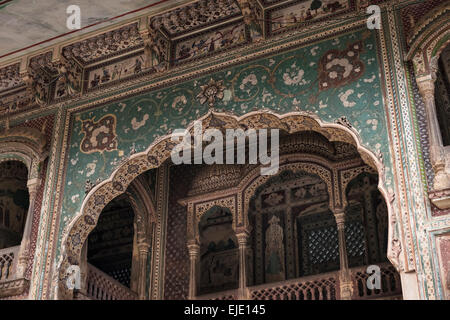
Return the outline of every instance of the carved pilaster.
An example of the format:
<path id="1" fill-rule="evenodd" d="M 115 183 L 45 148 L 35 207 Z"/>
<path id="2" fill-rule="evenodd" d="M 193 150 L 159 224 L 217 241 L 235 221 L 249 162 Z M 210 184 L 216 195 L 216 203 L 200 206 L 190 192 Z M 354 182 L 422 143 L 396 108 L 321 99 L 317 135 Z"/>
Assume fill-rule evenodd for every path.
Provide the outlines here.
<path id="1" fill-rule="evenodd" d="M 351 300 L 353 289 L 350 272 L 348 265 L 348 258 L 346 249 L 345 232 L 345 212 L 344 208 L 334 208 L 333 211 L 337 225 L 339 246 L 340 268 L 340 296 L 342 300 Z"/>
<path id="2" fill-rule="evenodd" d="M 63 55 L 59 61 L 54 62 L 54 65 L 58 71 L 58 81 L 56 84 L 56 88 L 57 92 L 62 92 L 59 90 L 64 90 L 66 94 L 72 96 L 77 94 L 81 92 L 82 74 L 83 70 L 81 66 L 72 58 L 66 58 Z"/>
<path id="3" fill-rule="evenodd" d="M 24 230 L 22 238 L 21 245 L 18 257 L 18 262 L 16 270 L 16 278 L 20 279 L 25 277 L 26 270 L 28 264 L 31 235 L 33 216 L 37 191 L 40 184 L 40 180 L 36 178 L 28 180 L 27 186 L 29 191 L 29 206 L 27 214 L 26 219 Z"/>
<path id="4" fill-rule="evenodd" d="M 433 190 L 442 190 L 450 188 L 450 176 L 445 170 L 446 165 L 445 156 L 445 151 L 443 146 L 441 134 L 437 117 L 435 102 L 435 84 L 434 86 L 435 78 L 432 73 L 428 75 L 419 77 L 417 79 L 419 91 L 424 101 L 427 115 L 428 131 L 430 142 L 431 156 L 431 160 L 435 176 L 433 183 Z"/>
<path id="5" fill-rule="evenodd" d="M 147 260 L 150 247 L 150 244 L 146 241 L 142 241 L 137 244 L 138 249 L 139 261 L 139 275 L 138 279 L 137 292 L 140 300 L 145 300 L 146 298 L 146 291 L 147 269 Z"/>
<path id="6" fill-rule="evenodd" d="M 145 28 L 141 28 L 139 31 L 142 38 L 144 42 L 144 69 L 152 69 L 157 72 L 163 71 L 167 69 L 168 64 L 166 60 L 167 45 L 166 41 L 159 30 L 159 25 L 160 25 L 157 21 L 153 21 L 149 26 Z"/>
<path id="7" fill-rule="evenodd" d="M 244 23 L 245 23 L 250 35 L 252 42 L 260 42 L 263 38 L 263 29 L 261 24 L 258 18 L 258 3 L 254 0 L 238 0 L 238 3 L 241 9 L 242 14 L 244 19 Z"/>
<path id="8" fill-rule="evenodd" d="M 188 299 L 192 300 L 196 298 L 199 278 L 199 264 L 200 246 L 197 241 L 191 239 L 188 243 L 188 249 L 190 261 L 189 285 Z"/>
<path id="9" fill-rule="evenodd" d="M 237 230 L 236 236 L 238 241 L 239 251 L 239 292 L 238 296 L 240 300 L 248 299 L 249 295 L 248 296 L 247 281 L 247 253 L 249 236 L 249 232 L 246 230 Z"/>

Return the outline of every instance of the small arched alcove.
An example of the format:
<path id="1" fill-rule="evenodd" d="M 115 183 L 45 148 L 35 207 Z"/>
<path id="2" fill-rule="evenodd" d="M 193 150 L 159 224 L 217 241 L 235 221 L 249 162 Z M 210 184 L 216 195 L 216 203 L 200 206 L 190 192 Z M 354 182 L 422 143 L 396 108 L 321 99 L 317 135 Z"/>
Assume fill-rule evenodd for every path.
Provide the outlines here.
<path id="1" fill-rule="evenodd" d="M 28 172 L 27 168 L 22 162 L 16 161 L 6 161 L 0 163 L 0 250 L 6 248 L 20 245 L 22 238 L 28 211 L 29 203 L 29 195 L 27 186 L 28 176 Z"/>
<path id="2" fill-rule="evenodd" d="M 238 286 L 239 265 L 238 246 L 237 240 L 232 225 L 232 215 L 229 209 L 215 206 L 205 213 L 201 218 L 199 224 L 200 248 L 200 276 L 199 293 L 204 294 L 232 289 L 236 289 Z"/>

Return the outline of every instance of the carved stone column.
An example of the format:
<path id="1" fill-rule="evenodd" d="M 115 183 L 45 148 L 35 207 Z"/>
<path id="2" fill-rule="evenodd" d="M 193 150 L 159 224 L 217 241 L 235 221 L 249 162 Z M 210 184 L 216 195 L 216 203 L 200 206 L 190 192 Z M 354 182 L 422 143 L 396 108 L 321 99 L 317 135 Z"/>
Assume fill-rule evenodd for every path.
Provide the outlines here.
<path id="1" fill-rule="evenodd" d="M 138 296 L 140 300 L 145 300 L 146 298 L 147 268 L 147 261 L 150 245 L 147 241 L 143 241 L 143 242 L 138 243 L 137 248 L 138 246 L 139 261 L 139 265 L 138 270 L 139 268 L 139 273 L 137 289 Z"/>
<path id="2" fill-rule="evenodd" d="M 433 186 L 433 190 L 442 190 L 450 188 L 450 177 L 445 171 L 445 153 L 443 145 L 442 138 L 437 117 L 434 91 L 435 93 L 435 77 L 431 74 L 423 76 L 417 78 L 417 82 L 420 93 L 424 101 L 427 115 L 428 127 L 428 131 L 430 143 L 431 161 L 435 175 Z"/>
<path id="3" fill-rule="evenodd" d="M 199 269 L 200 246 L 197 241 L 191 239 L 188 243 L 188 247 L 190 262 L 189 286 L 188 299 L 192 300 L 196 298 L 197 292 L 197 288 L 199 279 L 198 275 Z"/>
<path id="4" fill-rule="evenodd" d="M 338 235 L 339 246 L 340 268 L 340 296 L 342 300 L 351 300 L 352 296 L 353 290 L 350 271 L 348 265 L 348 258 L 346 249 L 345 230 L 345 212 L 344 208 L 335 208 L 333 211 L 336 220 Z"/>
<path id="5" fill-rule="evenodd" d="M 81 294 L 82 295 L 87 296 L 88 282 L 87 284 L 88 278 L 88 271 L 89 273 L 88 266 L 87 258 L 88 246 L 88 241 L 86 241 L 82 248 L 81 254 L 80 267 L 80 282 L 81 286 L 78 291 L 77 294 Z"/>
<path id="6" fill-rule="evenodd" d="M 41 181 L 37 178 L 28 180 L 27 185 L 29 193 L 29 206 L 28 210 L 24 229 L 20 248 L 18 256 L 18 262 L 16 270 L 16 278 L 20 279 L 25 277 L 26 270 L 28 262 L 30 251 L 29 253 L 30 246 L 32 226 L 33 216 L 37 191 Z"/>
<path id="7" fill-rule="evenodd" d="M 241 230 L 236 233 L 236 236 L 238 241 L 239 249 L 239 280 L 238 299 L 243 300 L 248 299 L 247 280 L 247 254 L 249 234 L 247 230 Z"/>

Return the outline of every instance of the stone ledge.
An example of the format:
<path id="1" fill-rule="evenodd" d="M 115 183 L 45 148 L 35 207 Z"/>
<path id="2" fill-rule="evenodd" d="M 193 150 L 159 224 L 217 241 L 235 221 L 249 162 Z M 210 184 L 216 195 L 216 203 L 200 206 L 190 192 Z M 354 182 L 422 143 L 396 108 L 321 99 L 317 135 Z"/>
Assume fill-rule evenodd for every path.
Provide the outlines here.
<path id="1" fill-rule="evenodd" d="M 450 207 L 450 187 L 449 189 L 439 190 L 434 190 L 429 192 L 429 197 L 431 201 L 435 206 L 441 210 L 449 209 Z"/>
<path id="2" fill-rule="evenodd" d="M 29 280 L 22 278 L 21 279 L 17 279 L 2 281 L 0 283 L 0 298 L 4 298 L 7 297 L 20 295 L 27 291 L 29 288 Z"/>

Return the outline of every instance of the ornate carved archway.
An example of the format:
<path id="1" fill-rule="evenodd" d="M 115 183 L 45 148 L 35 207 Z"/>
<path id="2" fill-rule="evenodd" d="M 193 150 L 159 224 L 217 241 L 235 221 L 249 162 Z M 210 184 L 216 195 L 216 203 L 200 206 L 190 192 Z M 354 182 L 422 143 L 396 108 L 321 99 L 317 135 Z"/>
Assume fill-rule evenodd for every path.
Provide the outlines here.
<path id="1" fill-rule="evenodd" d="M 442 52 L 450 43 L 450 26 L 448 22 L 450 18 L 450 4 L 447 2 L 437 7 L 425 15 L 417 25 L 414 30 L 411 37 L 408 41 L 410 48 L 406 58 L 412 61 L 414 65 L 416 80 L 420 93 L 424 101 L 427 116 L 428 128 L 428 133 L 431 153 L 430 158 L 435 176 L 432 182 L 432 191 L 430 194 L 431 201 L 440 209 L 446 209 L 450 207 L 450 173 L 448 172 L 450 148 L 444 148 L 437 115 L 435 101 L 435 83 L 438 64 L 438 60 Z"/>
<path id="2" fill-rule="evenodd" d="M 108 179 L 91 189 L 84 199 L 80 212 L 65 229 L 63 236 L 60 261 L 58 265 L 58 299 L 70 299 L 74 296 L 72 290 L 67 287 L 68 272 L 70 265 L 79 265 L 82 247 L 88 236 L 97 223 L 100 213 L 107 203 L 119 195 L 125 192 L 128 186 L 137 176 L 146 171 L 159 166 L 170 157 L 172 149 L 176 145 L 171 139 L 171 135 L 169 134 L 158 139 L 144 152 L 133 154 L 114 171 Z M 355 146 L 363 159 L 366 163 L 380 173 L 384 173 L 384 166 L 374 153 L 363 147 L 358 133 L 343 119 L 337 123 L 323 123 L 316 115 L 303 112 L 293 112 L 281 116 L 271 112 L 261 111 L 252 112 L 240 117 L 224 113 L 210 112 L 201 118 L 203 131 L 209 128 L 217 128 L 224 129 L 228 128 L 273 129 L 279 129 L 289 133 L 295 133 L 301 131 L 315 131 L 322 134 L 329 140 L 349 143 Z M 384 175 L 380 174 L 379 188 L 384 197 L 387 198 L 387 192 L 384 187 Z M 387 201 L 390 215 L 393 211 L 388 201 Z M 193 122 L 187 130 L 193 130 Z M 389 238 L 393 236 L 390 229 Z M 394 260 L 394 265 L 398 265 Z"/>

